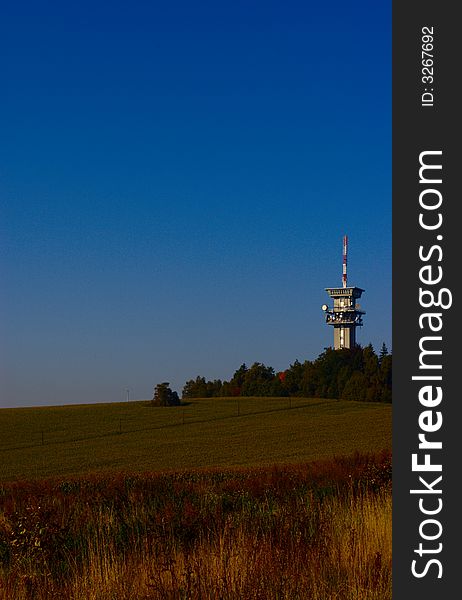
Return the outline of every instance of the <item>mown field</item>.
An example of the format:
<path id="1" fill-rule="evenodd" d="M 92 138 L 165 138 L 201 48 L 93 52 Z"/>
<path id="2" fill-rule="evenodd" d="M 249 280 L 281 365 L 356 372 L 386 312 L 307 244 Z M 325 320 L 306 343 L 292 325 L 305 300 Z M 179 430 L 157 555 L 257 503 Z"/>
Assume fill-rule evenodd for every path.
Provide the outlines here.
<path id="1" fill-rule="evenodd" d="M 0 481 L 74 476 L 91 473 L 144 472 L 220 467 L 256 466 L 299 463 L 350 454 L 354 452 L 372 452 L 391 448 L 391 405 L 385 404 L 301 398 L 214 398 L 192 400 L 183 407 L 153 407 L 147 402 L 138 402 L 13 409 L 0 409 Z"/>

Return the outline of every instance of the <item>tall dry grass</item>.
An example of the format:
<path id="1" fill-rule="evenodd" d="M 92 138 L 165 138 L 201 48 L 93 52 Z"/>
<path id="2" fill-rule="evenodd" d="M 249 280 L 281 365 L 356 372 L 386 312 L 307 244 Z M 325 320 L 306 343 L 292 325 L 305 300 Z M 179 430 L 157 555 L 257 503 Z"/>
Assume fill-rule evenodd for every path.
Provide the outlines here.
<path id="1" fill-rule="evenodd" d="M 2 506 L 0 521 L 0 553 L 2 560 L 0 598 L 11 600 L 37 599 L 110 600 L 128 599 L 279 600 L 386 600 L 391 597 L 391 511 L 390 456 L 357 456 L 346 459 L 295 467 L 221 472 L 217 471 L 86 480 L 58 481 L 11 485 L 2 489 Z"/>

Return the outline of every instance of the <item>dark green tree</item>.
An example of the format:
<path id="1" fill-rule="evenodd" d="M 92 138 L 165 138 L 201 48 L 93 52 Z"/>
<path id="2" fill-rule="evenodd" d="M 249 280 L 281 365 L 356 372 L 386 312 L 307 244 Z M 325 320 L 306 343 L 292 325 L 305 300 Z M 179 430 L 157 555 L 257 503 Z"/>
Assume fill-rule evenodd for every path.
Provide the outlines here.
<path id="1" fill-rule="evenodd" d="M 222 387 L 223 385 L 221 379 L 211 381 L 207 381 L 206 385 L 207 397 L 217 397 L 221 395 Z"/>
<path id="2" fill-rule="evenodd" d="M 384 341 L 383 343 L 379 354 L 379 364 L 381 364 L 383 359 L 387 356 L 389 355 L 389 353 L 386 345 Z"/>
<path id="3" fill-rule="evenodd" d="M 162 382 L 164 383 L 157 384 L 154 390 L 154 395 L 151 404 L 154 406 L 177 406 L 181 404 L 178 395 L 176 391 L 172 391 L 169 386 L 169 382 Z"/>
<path id="4" fill-rule="evenodd" d="M 355 371 L 351 376 L 346 384 L 342 394 L 342 399 L 346 400 L 363 401 L 367 400 L 367 388 L 368 390 L 367 380 L 366 376 L 361 371 Z"/>
<path id="5" fill-rule="evenodd" d="M 200 398 L 207 397 L 207 384 L 205 378 L 198 376 L 195 380 L 191 379 L 192 380 L 187 381 L 183 388 L 182 393 L 182 398 Z"/>
<path id="6" fill-rule="evenodd" d="M 206 381 L 204 377 L 197 376 L 195 380 L 191 380 L 187 381 L 183 388 L 182 393 L 182 398 L 202 398 L 217 397 L 221 395 L 223 385 L 221 381 L 222 380 Z"/>
<path id="7" fill-rule="evenodd" d="M 241 396 L 271 396 L 273 391 L 276 386 L 274 368 L 266 366 L 262 363 L 255 362 L 250 368 L 246 370 L 241 387 Z"/>
<path id="8" fill-rule="evenodd" d="M 366 382 L 367 388 L 365 398 L 366 401 L 378 401 L 380 397 L 379 367 L 379 360 L 371 344 L 370 344 L 363 349 L 363 372 L 366 378 L 367 384 Z"/>
<path id="9" fill-rule="evenodd" d="M 291 364 L 287 370 L 283 372 L 283 377 L 280 377 L 281 382 L 283 387 L 287 394 L 292 395 L 300 395 L 302 385 L 302 381 L 304 369 L 303 365 L 296 359 L 293 364 Z"/>
<path id="10" fill-rule="evenodd" d="M 248 369 L 244 362 L 235 372 L 232 378 L 229 383 L 226 387 L 227 394 L 225 395 L 237 396 L 241 395 L 241 390 L 244 383 L 245 379 Z"/>
<path id="11" fill-rule="evenodd" d="M 382 358 L 380 365 L 379 374 L 380 390 L 380 396 L 379 400 L 383 402 L 392 402 L 392 355 L 388 354 Z"/>

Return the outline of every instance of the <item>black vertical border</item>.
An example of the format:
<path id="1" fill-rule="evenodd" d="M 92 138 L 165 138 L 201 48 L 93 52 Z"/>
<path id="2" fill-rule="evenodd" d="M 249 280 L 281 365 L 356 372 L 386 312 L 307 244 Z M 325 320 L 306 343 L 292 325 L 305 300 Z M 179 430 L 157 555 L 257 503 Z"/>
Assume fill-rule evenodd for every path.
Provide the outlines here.
<path id="1" fill-rule="evenodd" d="M 460 110 L 462 106 L 457 90 L 461 88 L 462 28 L 456 16 L 457 2 L 395 1 L 393 5 L 392 145 L 393 239 L 393 349 L 394 370 L 393 393 L 393 600 L 423 599 L 453 599 L 460 594 L 462 539 L 459 510 L 462 505 L 462 455 L 459 439 L 462 443 L 462 399 L 458 383 L 462 370 L 462 329 L 462 314 L 459 320 L 462 267 L 462 220 L 459 215 L 462 204 L 462 167 L 459 146 L 462 142 Z M 419 414 L 424 409 L 419 402 L 418 391 L 423 384 L 412 380 L 412 375 L 419 375 L 419 339 L 424 334 L 419 328 L 419 315 L 426 310 L 419 306 L 419 270 L 423 265 L 418 256 L 419 246 L 429 247 L 433 244 L 440 244 L 443 250 L 442 265 L 444 278 L 439 286 L 449 288 L 453 296 L 452 308 L 442 310 L 444 323 L 441 346 L 443 400 L 438 408 L 443 414 L 443 426 L 432 438 L 443 442 L 442 450 L 432 452 L 434 462 L 440 457 L 443 465 L 441 488 L 444 508 L 434 517 L 440 520 L 443 527 L 441 538 L 433 542 L 422 540 L 419 534 L 419 526 L 427 517 L 419 511 L 419 496 L 410 494 L 410 490 L 419 487 L 418 474 L 411 472 L 411 454 L 418 452 Z M 442 162 L 443 224 L 439 231 L 425 231 L 419 225 L 419 195 L 423 188 L 419 181 L 419 153 L 428 150 L 442 150 Z M 434 28 L 434 84 L 434 107 L 421 107 L 421 95 L 425 86 L 422 81 L 422 29 L 426 26 Z M 442 578 L 437 578 L 438 570 L 434 564 L 423 578 L 415 578 L 411 571 L 412 560 L 418 559 L 421 572 L 425 561 L 414 552 L 422 541 L 425 548 L 435 548 L 440 541 L 443 545 L 440 553 L 426 554 L 427 559 L 438 558 L 443 566 Z M 435 473 L 426 477 L 430 481 L 439 475 Z M 436 240 L 437 233 L 444 237 L 440 242 Z"/>

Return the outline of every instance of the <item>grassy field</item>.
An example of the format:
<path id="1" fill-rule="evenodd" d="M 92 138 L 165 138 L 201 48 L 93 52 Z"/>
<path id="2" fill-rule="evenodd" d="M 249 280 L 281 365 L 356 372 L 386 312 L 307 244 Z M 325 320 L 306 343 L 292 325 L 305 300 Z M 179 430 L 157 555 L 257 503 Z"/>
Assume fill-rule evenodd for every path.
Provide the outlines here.
<path id="1" fill-rule="evenodd" d="M 0 488 L 0 600 L 304 600 L 391 600 L 391 455 L 386 453 L 356 455 L 306 464 L 234 469 L 191 470 L 178 473 L 131 475 L 93 475 L 71 478 L 3 483 Z"/>
<path id="2" fill-rule="evenodd" d="M 185 407 L 158 408 L 150 406 L 148 402 L 138 402 L 13 409 L 0 409 L 0 480 L 36 479 L 55 476 L 64 477 L 97 472 L 138 472 L 215 467 L 235 467 L 298 463 L 350 454 L 355 451 L 370 452 L 391 448 L 391 405 L 302 398 L 223 398 L 191 400 Z"/>

